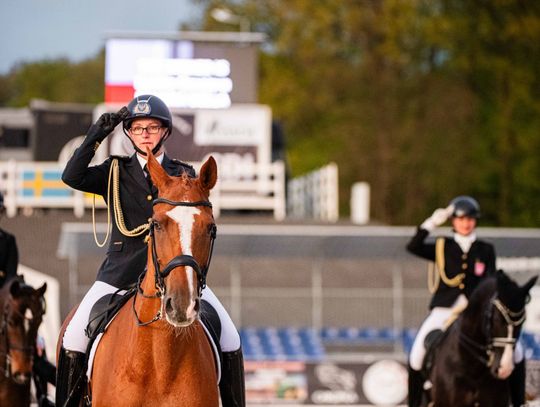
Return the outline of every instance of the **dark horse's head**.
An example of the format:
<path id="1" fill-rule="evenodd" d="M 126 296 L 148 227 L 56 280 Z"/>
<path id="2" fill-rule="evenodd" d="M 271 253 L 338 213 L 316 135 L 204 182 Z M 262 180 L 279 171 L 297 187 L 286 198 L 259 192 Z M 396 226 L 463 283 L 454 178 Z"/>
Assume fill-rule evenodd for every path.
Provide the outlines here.
<path id="1" fill-rule="evenodd" d="M 0 362 L 3 362 L 1 374 L 6 377 L 10 377 L 18 384 L 28 383 L 31 377 L 38 328 L 41 324 L 45 309 L 44 293 L 47 287 L 45 282 L 40 288 L 36 289 L 26 284 L 20 275 L 7 281 L 0 291 Z"/>
<path id="2" fill-rule="evenodd" d="M 486 279 L 472 294 L 468 306 L 463 315 L 462 325 L 461 345 L 476 356 L 479 361 L 483 362 L 490 371 L 493 377 L 500 379 L 507 379 L 514 367 L 513 358 L 513 352 L 526 316 L 525 306 L 529 299 L 529 291 L 536 281 L 538 276 L 532 278 L 521 287 L 506 275 L 503 271 L 499 269 L 494 279 Z"/>
<path id="3" fill-rule="evenodd" d="M 191 178 L 184 174 L 179 177 L 169 176 L 148 150 L 148 166 L 151 177 L 159 192 L 159 198 L 154 201 L 154 211 L 150 228 L 150 243 L 149 260 L 155 272 L 156 285 L 162 299 L 162 314 L 171 325 L 178 327 L 188 326 L 198 318 L 201 292 L 204 286 L 212 251 L 216 229 L 208 194 L 217 182 L 217 165 L 211 156 L 202 166 L 198 178 Z"/>

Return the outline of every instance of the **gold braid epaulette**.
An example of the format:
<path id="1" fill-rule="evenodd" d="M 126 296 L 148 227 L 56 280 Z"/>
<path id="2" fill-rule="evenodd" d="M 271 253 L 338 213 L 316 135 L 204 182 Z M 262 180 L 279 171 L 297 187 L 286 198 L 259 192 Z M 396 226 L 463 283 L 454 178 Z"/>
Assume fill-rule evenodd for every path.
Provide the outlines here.
<path id="1" fill-rule="evenodd" d="M 465 273 L 460 273 L 451 279 L 446 275 L 445 268 L 444 246 L 445 242 L 445 238 L 441 237 L 436 239 L 435 250 L 435 264 L 431 263 L 428 272 L 428 289 L 432 294 L 435 293 L 439 285 L 441 279 L 444 284 L 450 287 L 456 287 L 463 288 L 464 286 L 463 281 L 465 277 Z"/>

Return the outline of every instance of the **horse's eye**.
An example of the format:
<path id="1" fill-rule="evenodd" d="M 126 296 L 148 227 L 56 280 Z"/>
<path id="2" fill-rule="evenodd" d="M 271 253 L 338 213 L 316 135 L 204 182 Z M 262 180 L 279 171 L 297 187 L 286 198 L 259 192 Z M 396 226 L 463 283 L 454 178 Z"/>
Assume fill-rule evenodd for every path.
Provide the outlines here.
<path id="1" fill-rule="evenodd" d="M 162 229 L 162 227 L 160 223 L 156 221 L 154 221 L 154 227 L 156 231 L 161 231 Z"/>

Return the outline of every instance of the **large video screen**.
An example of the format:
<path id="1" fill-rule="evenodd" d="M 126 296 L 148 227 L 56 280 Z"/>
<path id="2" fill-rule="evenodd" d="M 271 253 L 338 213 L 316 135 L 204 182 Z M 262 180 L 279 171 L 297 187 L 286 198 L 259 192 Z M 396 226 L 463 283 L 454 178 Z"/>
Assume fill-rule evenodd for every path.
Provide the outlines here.
<path id="1" fill-rule="evenodd" d="M 147 94 L 155 94 L 164 100 L 169 107 L 186 108 L 226 108 L 235 103 L 257 103 L 257 62 L 258 44 L 246 42 L 147 38 L 109 38 L 106 43 L 105 84 L 105 103 L 126 103 L 136 95 Z"/>

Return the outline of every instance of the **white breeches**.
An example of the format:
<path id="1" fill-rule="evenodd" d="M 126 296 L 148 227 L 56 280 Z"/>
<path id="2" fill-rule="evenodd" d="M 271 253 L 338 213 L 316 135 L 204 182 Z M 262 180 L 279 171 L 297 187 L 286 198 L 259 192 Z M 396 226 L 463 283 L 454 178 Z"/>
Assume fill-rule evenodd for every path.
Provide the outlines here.
<path id="1" fill-rule="evenodd" d="M 96 281 L 85 295 L 73 317 L 67 327 L 64 334 L 63 341 L 63 345 L 65 349 L 73 351 L 86 352 L 89 340 L 85 333 L 85 330 L 88 324 L 91 310 L 94 304 L 105 295 L 116 292 L 117 288 L 104 282 Z M 225 309 L 210 288 L 206 287 L 202 293 L 202 298 L 213 306 L 217 312 L 221 322 L 221 329 L 220 346 L 223 352 L 235 351 L 240 348 L 240 337 L 233 322 Z M 119 294 L 125 294 L 125 291 L 120 291 Z"/>
<path id="2" fill-rule="evenodd" d="M 432 331 L 436 329 L 443 329 L 446 323 L 452 314 L 455 308 L 459 308 L 467 304 L 467 300 L 464 295 L 460 295 L 453 305 L 454 306 L 448 308 L 444 307 L 434 307 L 422 324 L 415 338 L 409 357 L 409 363 L 412 369 L 419 371 L 421 370 L 426 351 L 424 344 L 426 336 Z M 521 341 L 518 340 L 514 351 L 514 362 L 518 363 L 523 360 L 524 354 Z"/>

